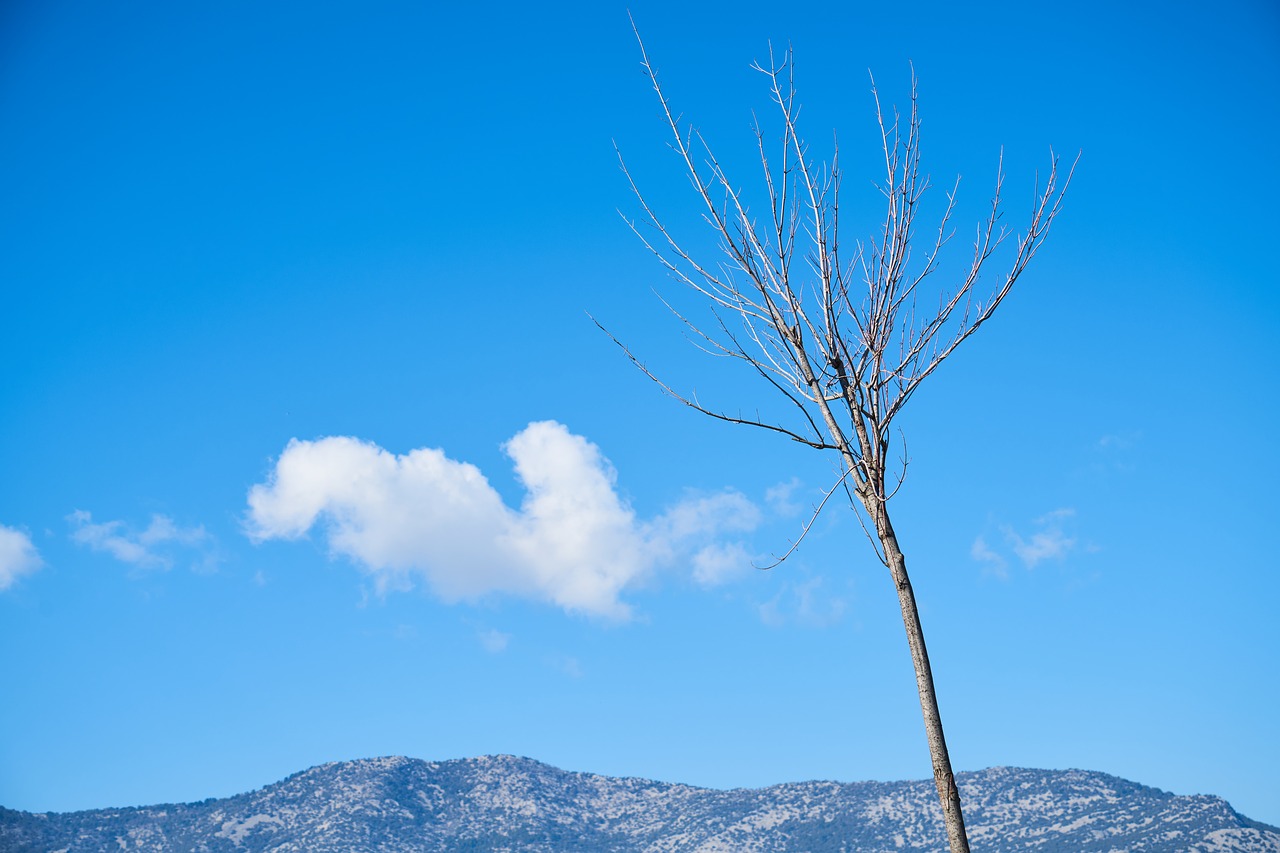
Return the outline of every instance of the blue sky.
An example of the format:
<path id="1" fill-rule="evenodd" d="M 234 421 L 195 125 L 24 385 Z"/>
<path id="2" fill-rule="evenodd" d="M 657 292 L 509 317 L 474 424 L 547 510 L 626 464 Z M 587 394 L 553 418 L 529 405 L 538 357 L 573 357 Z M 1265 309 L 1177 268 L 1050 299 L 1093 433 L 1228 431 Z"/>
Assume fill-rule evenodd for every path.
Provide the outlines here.
<path id="1" fill-rule="evenodd" d="M 615 140 L 647 194 L 700 246 L 693 198 L 666 141 L 622 3 L 456 6 L 403 3 L 7 3 L 0 19 L 0 675 L 0 805 L 29 810 L 63 810 L 228 796 L 324 761 L 398 753 L 432 760 L 511 752 L 572 769 L 726 787 L 800 780 L 926 778 L 930 767 L 894 592 L 846 508 L 830 509 L 792 560 L 767 573 L 748 564 L 784 548 L 831 477 L 829 461 L 772 436 L 709 421 L 661 395 L 589 321 L 595 315 L 674 385 L 729 408 L 774 405 L 760 387 L 691 347 L 652 291 L 693 307 L 616 215 L 637 213 L 613 149 Z M 819 156 L 838 130 L 852 237 L 875 229 L 876 148 L 868 68 L 886 100 L 904 101 L 912 63 L 919 76 L 926 167 L 941 186 L 962 173 L 962 223 L 985 204 L 1003 145 L 1010 224 L 1017 224 L 1050 151 L 1084 155 L 1064 213 L 1042 253 L 996 318 L 925 386 L 901 419 L 912 466 L 894 516 L 915 580 L 955 765 L 1094 768 L 1181 793 L 1218 793 L 1248 816 L 1280 825 L 1275 518 L 1279 294 L 1275 266 L 1280 13 L 1262 0 L 1186 10 L 1162 4 L 1084 4 L 1069 12 L 1014 4 L 630 3 L 670 96 L 750 186 L 752 111 L 768 108 L 763 80 L 748 67 L 773 43 L 794 45 L 807 134 Z"/>

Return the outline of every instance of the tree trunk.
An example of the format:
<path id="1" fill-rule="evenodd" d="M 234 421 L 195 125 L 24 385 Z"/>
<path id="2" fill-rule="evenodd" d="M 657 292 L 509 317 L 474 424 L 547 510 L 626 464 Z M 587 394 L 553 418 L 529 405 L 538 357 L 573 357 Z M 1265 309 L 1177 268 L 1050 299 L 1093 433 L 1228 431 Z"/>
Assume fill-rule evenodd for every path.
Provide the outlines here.
<path id="1" fill-rule="evenodd" d="M 930 665 L 913 591 L 902 554 L 885 508 L 881 505 L 878 512 L 872 514 L 897 591 L 903 620 L 914 666 L 928 744 L 931 756 L 935 783 L 944 818 L 951 853 L 970 853 L 959 796 L 947 749 Z"/>

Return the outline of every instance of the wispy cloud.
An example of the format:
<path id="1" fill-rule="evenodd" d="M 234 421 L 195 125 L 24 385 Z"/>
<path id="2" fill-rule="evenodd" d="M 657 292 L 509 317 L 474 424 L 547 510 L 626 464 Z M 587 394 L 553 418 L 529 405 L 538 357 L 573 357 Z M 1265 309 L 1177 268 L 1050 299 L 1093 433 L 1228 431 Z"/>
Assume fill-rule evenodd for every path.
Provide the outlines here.
<path id="1" fill-rule="evenodd" d="M 1074 517 L 1076 510 L 1069 508 L 1056 509 L 1036 519 L 1034 523 L 1038 529 L 1025 538 L 1010 527 L 1004 529 L 1007 540 L 1027 568 L 1033 568 L 1046 559 L 1062 560 L 1076 546 L 1076 538 L 1063 531 L 1066 520 Z"/>
<path id="2" fill-rule="evenodd" d="M 554 669 L 566 676 L 575 679 L 581 679 L 585 674 L 581 663 L 576 657 L 568 656 L 558 656 L 547 660 L 548 664 Z"/>
<path id="3" fill-rule="evenodd" d="M 289 442 L 266 483 L 253 486 L 248 495 L 247 533 L 256 541 L 299 538 L 319 525 L 332 553 L 349 558 L 373 577 L 379 591 L 404 588 L 419 578 L 446 601 L 470 600 L 498 592 L 548 602 L 568 610 L 616 620 L 628 620 L 632 611 L 620 598 L 624 590 L 640 585 L 658 565 L 688 561 L 702 582 L 717 582 L 731 574 L 729 563 L 747 552 L 724 535 L 749 531 L 759 523 L 760 511 L 741 494 L 729 491 L 709 496 L 691 496 L 654 519 L 641 520 L 615 489 L 616 474 L 597 446 L 553 420 L 532 423 L 503 446 L 526 493 L 519 509 L 508 507 L 478 467 L 451 459 L 440 449 L 420 448 L 400 456 L 350 436 Z"/>
<path id="4" fill-rule="evenodd" d="M 1010 525 L 1001 525 L 1000 529 L 1004 543 L 1027 569 L 1032 569 L 1046 560 L 1062 561 L 1077 546 L 1077 537 L 1066 529 L 1075 515 L 1074 508 L 1058 508 L 1033 520 L 1031 530 L 1023 534 Z M 985 565 L 985 572 L 1003 579 L 1008 577 L 1006 558 L 987 542 L 985 536 L 977 536 L 970 549 L 971 558 Z"/>
<path id="5" fill-rule="evenodd" d="M 752 559 L 745 546 L 739 542 L 714 543 L 701 548 L 693 554 L 691 560 L 693 580 L 705 587 L 712 587 L 721 585 L 751 572 Z"/>
<path id="6" fill-rule="evenodd" d="M 0 524 L 0 591 L 7 589 L 21 577 L 35 572 L 43 565 L 43 561 L 28 535 L 23 531 Z"/>
<path id="7" fill-rule="evenodd" d="M 1143 436 L 1139 430 L 1106 434 L 1100 437 L 1094 445 L 1086 469 L 1095 475 L 1105 476 L 1115 474 L 1129 474 L 1136 470 Z"/>
<path id="8" fill-rule="evenodd" d="M 802 486 L 799 478 L 793 477 L 789 481 L 777 484 L 765 491 L 765 500 L 776 514 L 783 517 L 791 517 L 800 513 L 802 506 L 797 502 L 793 500 L 793 494 Z"/>
<path id="9" fill-rule="evenodd" d="M 123 521 L 117 520 L 95 523 L 90 512 L 78 509 L 66 517 L 73 527 L 71 539 L 96 551 L 105 552 L 118 560 L 141 569 L 149 568 L 170 569 L 180 554 L 191 561 L 192 569 L 206 571 L 216 569 L 217 557 L 213 538 L 202 526 L 186 527 L 178 526 L 170 517 L 155 513 L 145 529 L 137 532 Z"/>
<path id="10" fill-rule="evenodd" d="M 972 558 L 986 565 L 985 572 L 1001 579 L 1008 579 L 1007 564 L 1004 558 L 992 549 L 986 542 L 982 535 L 975 539 L 970 551 Z"/>
<path id="11" fill-rule="evenodd" d="M 789 624 L 796 624 L 807 627 L 822 628 L 838 623 L 844 617 L 848 604 L 845 597 L 826 588 L 823 577 L 817 576 L 800 583 L 785 583 L 774 597 L 758 607 L 759 616 L 764 623 L 772 627 L 779 627 Z"/>
<path id="12" fill-rule="evenodd" d="M 1129 432 L 1104 435 L 1097 440 L 1097 449 L 1111 451 L 1121 451 L 1128 450 L 1134 447 L 1140 442 L 1143 434 L 1139 431 L 1129 431 Z"/>
<path id="13" fill-rule="evenodd" d="M 655 556 L 662 562 L 687 561 L 691 567 L 693 580 L 705 587 L 719 586 L 751 572 L 752 557 L 743 542 L 719 538 L 726 533 L 744 533 L 753 530 L 761 521 L 761 511 L 742 494 L 733 490 L 710 495 L 690 495 L 647 524 L 643 525 L 645 538 L 655 550 Z"/>
<path id="14" fill-rule="evenodd" d="M 481 646 L 488 652 L 492 654 L 497 654 L 506 650 L 511 639 L 511 635 L 494 629 L 486 629 L 478 633 L 478 638 Z"/>

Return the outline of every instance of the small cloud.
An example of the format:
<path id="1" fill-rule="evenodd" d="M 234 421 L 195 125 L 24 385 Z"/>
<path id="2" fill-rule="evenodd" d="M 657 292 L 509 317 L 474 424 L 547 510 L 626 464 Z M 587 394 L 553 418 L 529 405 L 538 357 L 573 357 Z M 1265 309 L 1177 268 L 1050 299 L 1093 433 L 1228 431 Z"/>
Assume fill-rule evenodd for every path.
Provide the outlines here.
<path id="1" fill-rule="evenodd" d="M 771 627 L 781 627 L 791 623 L 813 628 L 825 628 L 840 622 L 849 606 L 844 597 L 824 589 L 824 580 L 820 575 L 801 583 L 785 583 L 773 598 L 757 607 L 762 622 Z"/>
<path id="2" fill-rule="evenodd" d="M 1140 440 L 1142 436 L 1141 432 L 1134 431 L 1120 434 L 1107 434 L 1098 439 L 1097 448 L 1104 450 L 1126 450 L 1135 446 Z"/>
<path id="3" fill-rule="evenodd" d="M 406 624 L 399 624 L 394 629 L 393 634 L 396 639 L 402 641 L 409 641 L 417 638 L 418 634 L 416 627 Z"/>
<path id="4" fill-rule="evenodd" d="M 1035 529 L 1025 534 L 1006 524 L 999 527 L 1005 544 L 1027 569 L 1032 569 L 1046 560 L 1062 561 L 1077 546 L 1077 537 L 1066 529 L 1076 514 L 1074 508 L 1059 508 L 1037 517 L 1032 523 Z M 987 542 L 986 537 L 978 536 L 970 548 L 970 557 L 986 566 L 985 572 L 1003 579 L 1008 577 L 1006 558 Z"/>
<path id="5" fill-rule="evenodd" d="M 727 489 L 721 492 L 708 495 L 692 493 L 645 526 L 645 535 L 659 547 L 677 550 L 682 546 L 708 541 L 710 537 L 726 532 L 745 532 L 753 530 L 760 523 L 761 513 L 757 506 L 738 491 Z"/>
<path id="6" fill-rule="evenodd" d="M 575 657 L 569 656 L 561 656 L 552 658 L 547 661 L 550 666 L 562 674 L 571 678 L 578 679 L 584 677 L 584 671 L 579 660 Z"/>
<path id="7" fill-rule="evenodd" d="M 1141 443 L 1143 435 L 1139 430 L 1122 433 L 1108 434 L 1099 438 L 1093 448 L 1092 458 L 1088 465 L 1088 470 L 1096 475 L 1119 474 L 1127 474 L 1136 470 L 1135 451 Z"/>
<path id="8" fill-rule="evenodd" d="M 532 422 L 503 446 L 526 493 L 518 509 L 508 505 L 476 466 L 449 458 L 442 449 L 420 448 L 398 456 L 374 444 L 347 436 L 288 442 L 267 482 L 253 486 L 248 494 L 247 533 L 255 541 L 299 538 L 319 526 L 333 554 L 347 557 L 372 578 L 378 593 L 407 588 L 420 579 L 445 601 L 473 600 L 495 593 L 548 602 L 566 610 L 617 621 L 631 619 L 631 609 L 621 598 L 626 590 L 642 585 L 659 566 L 691 562 L 709 578 L 724 568 L 715 558 L 732 552 L 735 543 L 722 541 L 723 534 L 750 531 L 760 522 L 759 509 L 735 491 L 690 496 L 650 521 L 642 520 L 617 492 L 615 470 L 595 445 L 555 421 Z"/>
<path id="9" fill-rule="evenodd" d="M 140 532 L 135 532 L 122 521 L 93 522 L 91 513 L 77 509 L 66 518 L 74 527 L 71 537 L 77 543 L 108 554 L 120 561 L 141 568 L 170 569 L 174 562 L 173 552 L 178 551 L 194 552 L 193 569 L 199 571 L 216 570 L 217 558 L 212 536 L 201 526 L 185 527 L 177 526 L 169 516 L 158 514 L 153 515 L 148 526 Z"/>
<path id="10" fill-rule="evenodd" d="M 1075 511 L 1069 507 L 1052 511 L 1038 518 L 1034 522 L 1040 529 L 1030 534 L 1029 538 L 1024 538 L 1010 527 L 1004 528 L 1006 539 L 1027 568 L 1033 568 L 1046 559 L 1062 560 L 1076 544 L 1076 538 L 1067 534 L 1063 528 L 1064 521 L 1075 516 Z"/>
<path id="11" fill-rule="evenodd" d="M 478 633 L 479 642 L 486 651 L 492 654 L 498 654 L 506 650 L 512 635 L 493 629 L 488 629 Z"/>
<path id="12" fill-rule="evenodd" d="M 719 586 L 752 571 L 752 558 L 742 543 L 713 543 L 697 551 L 692 558 L 693 578 L 696 582 L 705 587 Z"/>
<path id="13" fill-rule="evenodd" d="M 986 564 L 985 572 L 1003 580 L 1008 578 L 1005 559 L 989 547 L 982 536 L 978 536 L 975 540 L 970 550 L 971 558 Z"/>
<path id="14" fill-rule="evenodd" d="M 765 501 L 778 516 L 785 517 L 793 517 L 801 512 L 802 506 L 791 499 L 801 484 L 800 478 L 794 477 L 785 483 L 780 483 L 767 489 L 765 493 Z"/>
<path id="15" fill-rule="evenodd" d="M 1076 514 L 1075 508 L 1059 508 L 1041 515 L 1033 521 L 1038 525 L 1052 525 L 1060 523 L 1063 519 L 1073 518 Z"/>
<path id="16" fill-rule="evenodd" d="M 720 586 L 747 573 L 753 561 L 744 542 L 720 538 L 727 532 L 749 532 L 761 522 L 760 509 L 742 494 L 731 489 L 709 495 L 690 495 L 647 525 L 646 536 L 663 555 L 664 562 L 688 560 L 694 581 L 705 587 Z"/>
<path id="17" fill-rule="evenodd" d="M 252 578 L 252 582 L 257 586 L 261 587 L 266 585 L 267 579 L 262 570 L 256 570 Z"/>
<path id="18" fill-rule="evenodd" d="M 0 591 L 7 589 L 21 577 L 35 572 L 43 566 L 43 561 L 31 540 L 25 532 L 0 524 Z"/>

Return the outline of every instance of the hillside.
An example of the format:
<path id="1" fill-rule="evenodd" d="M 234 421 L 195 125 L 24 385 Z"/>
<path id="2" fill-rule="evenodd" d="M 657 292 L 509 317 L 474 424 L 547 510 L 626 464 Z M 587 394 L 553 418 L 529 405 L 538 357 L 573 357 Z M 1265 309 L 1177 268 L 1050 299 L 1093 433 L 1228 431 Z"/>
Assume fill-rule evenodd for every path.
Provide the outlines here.
<path id="1" fill-rule="evenodd" d="M 526 758 L 498 756 L 440 762 L 391 757 L 321 765 L 250 793 L 191 804 L 39 814 L 0 809 L 0 851 L 186 850 L 191 851 L 508 851 L 512 853 L 596 851 L 623 853 L 746 853 L 750 851 L 942 851 L 943 836 L 931 782 L 809 782 L 724 791 L 636 779 L 567 772 Z M 1219 797 L 1179 796 L 1097 772 L 992 768 L 958 777 L 975 853 L 1087 851 L 1238 851 L 1280 853 L 1280 830 L 1244 819 Z"/>

